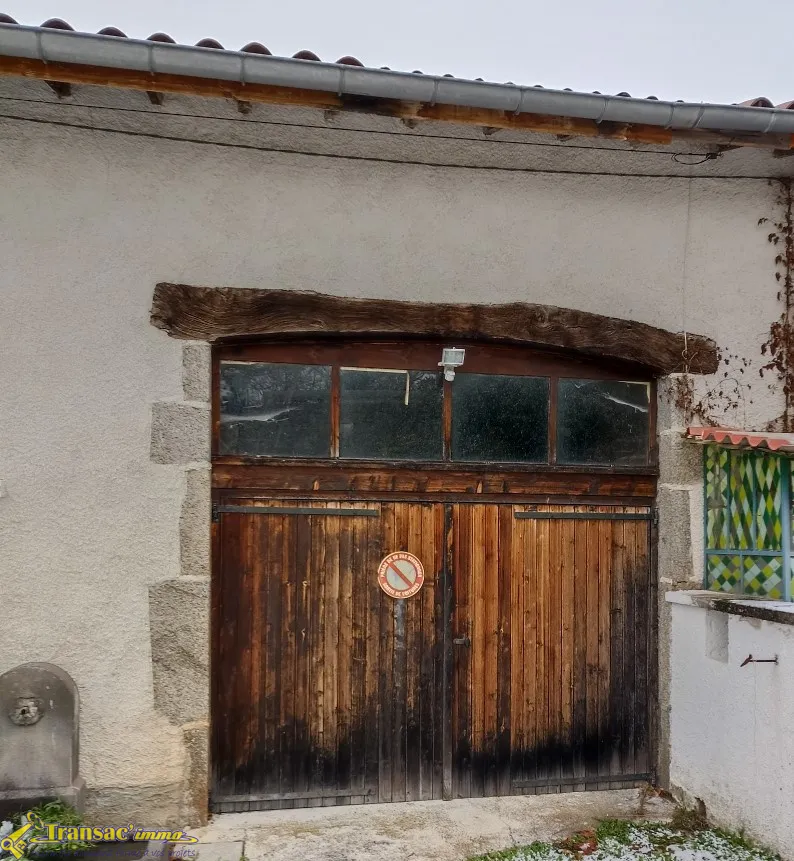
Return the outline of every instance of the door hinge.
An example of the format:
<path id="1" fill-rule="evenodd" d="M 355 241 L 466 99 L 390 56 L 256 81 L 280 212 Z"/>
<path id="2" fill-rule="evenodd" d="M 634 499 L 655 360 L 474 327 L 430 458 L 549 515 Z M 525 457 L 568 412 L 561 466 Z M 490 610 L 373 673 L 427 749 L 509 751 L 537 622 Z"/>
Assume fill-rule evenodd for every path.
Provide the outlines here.
<path id="1" fill-rule="evenodd" d="M 218 503 L 213 502 L 211 506 L 211 519 L 213 523 L 217 523 L 220 519 L 220 515 Z"/>
<path id="2" fill-rule="evenodd" d="M 659 523 L 659 512 L 658 507 L 653 507 L 651 520 L 654 527 L 657 527 Z"/>

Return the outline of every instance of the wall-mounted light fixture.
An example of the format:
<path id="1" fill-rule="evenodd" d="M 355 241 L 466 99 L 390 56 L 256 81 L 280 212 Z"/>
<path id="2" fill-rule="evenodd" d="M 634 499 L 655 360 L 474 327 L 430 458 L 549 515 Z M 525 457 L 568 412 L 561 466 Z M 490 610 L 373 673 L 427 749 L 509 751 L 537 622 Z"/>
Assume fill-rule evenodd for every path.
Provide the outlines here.
<path id="1" fill-rule="evenodd" d="M 455 369 L 463 365 L 465 357 L 465 350 L 462 348 L 442 348 L 442 360 L 438 365 L 444 369 L 444 378 L 448 381 L 453 381 L 455 376 Z"/>

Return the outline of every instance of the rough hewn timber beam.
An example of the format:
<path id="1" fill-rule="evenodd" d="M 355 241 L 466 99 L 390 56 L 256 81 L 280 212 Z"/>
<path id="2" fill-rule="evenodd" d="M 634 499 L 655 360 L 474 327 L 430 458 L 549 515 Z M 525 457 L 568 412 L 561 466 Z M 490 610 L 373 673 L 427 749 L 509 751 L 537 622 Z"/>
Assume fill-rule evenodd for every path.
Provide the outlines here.
<path id="1" fill-rule="evenodd" d="M 151 323 L 176 338 L 214 341 L 234 337 L 333 334 L 345 336 L 403 336 L 494 341 L 567 350 L 607 359 L 635 362 L 662 374 L 687 371 L 684 355 L 688 349 L 688 370 L 694 373 L 715 373 L 718 365 L 717 345 L 707 337 L 686 333 L 688 337 L 637 322 L 546 305 L 516 303 L 493 305 L 418 303 L 392 300 L 347 298 L 311 292 L 261 289 L 212 288 L 160 282 L 155 289 L 151 312 Z"/>

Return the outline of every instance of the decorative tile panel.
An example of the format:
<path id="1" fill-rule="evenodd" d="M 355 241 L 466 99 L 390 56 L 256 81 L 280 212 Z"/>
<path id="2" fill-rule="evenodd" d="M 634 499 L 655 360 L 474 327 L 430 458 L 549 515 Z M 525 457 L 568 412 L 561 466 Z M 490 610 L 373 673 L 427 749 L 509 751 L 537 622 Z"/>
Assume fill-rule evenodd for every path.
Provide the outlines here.
<path id="1" fill-rule="evenodd" d="M 742 561 L 740 556 L 716 555 L 707 555 L 707 561 L 706 582 L 707 588 L 724 592 L 740 592 L 742 579 Z"/>
<path id="2" fill-rule="evenodd" d="M 729 504 L 728 457 L 729 453 L 726 449 L 709 444 L 705 449 L 706 511 L 706 548 L 711 549 L 728 549 L 729 523 L 728 510 Z"/>
<path id="3" fill-rule="evenodd" d="M 754 547 L 753 534 L 753 510 L 755 501 L 754 482 L 753 456 L 739 451 L 730 451 L 730 477 L 729 481 L 730 497 L 729 503 L 730 523 L 729 548 L 748 549 Z"/>
<path id="4" fill-rule="evenodd" d="M 744 565 L 744 578 L 742 591 L 747 594 L 779 599 L 783 597 L 782 562 L 782 557 L 745 557 L 743 561 Z"/>
<path id="5" fill-rule="evenodd" d="M 766 452 L 727 449 L 709 445 L 704 450 L 705 506 L 705 586 L 723 592 L 754 595 L 778 599 L 787 594 L 785 580 L 791 567 L 787 554 L 794 554 L 794 539 L 783 557 L 783 517 L 790 518 L 791 532 L 794 537 L 794 511 L 782 511 L 794 484 L 794 459 Z"/>
<path id="6" fill-rule="evenodd" d="M 781 462 L 779 458 L 766 455 L 754 455 L 755 467 L 755 483 L 756 535 L 755 548 L 762 550 L 782 550 L 782 522 L 781 513 L 782 497 Z"/>

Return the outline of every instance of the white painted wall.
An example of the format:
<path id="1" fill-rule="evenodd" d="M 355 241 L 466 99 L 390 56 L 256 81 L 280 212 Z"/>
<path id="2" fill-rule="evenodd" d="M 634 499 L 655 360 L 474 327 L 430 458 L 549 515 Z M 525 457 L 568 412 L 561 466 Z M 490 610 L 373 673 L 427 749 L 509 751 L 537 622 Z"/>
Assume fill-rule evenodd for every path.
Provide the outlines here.
<path id="1" fill-rule="evenodd" d="M 0 205 L 0 474 L 9 494 L 0 500 L 0 576 L 4 624 L 0 625 L 0 671 L 29 660 L 54 661 L 73 675 L 82 695 L 81 770 L 91 787 L 165 785 L 182 780 L 185 763 L 179 731 L 153 710 L 147 586 L 178 575 L 178 520 L 185 479 L 182 467 L 156 465 L 149 460 L 151 403 L 180 398 L 180 344 L 148 324 L 153 285 L 161 280 L 213 285 L 310 289 L 343 295 L 427 300 L 552 303 L 702 333 L 760 364 L 759 345 L 778 313 L 772 251 L 757 219 L 775 214 L 774 191 L 765 181 L 563 176 L 382 164 L 236 150 L 4 121 L 0 125 L 3 171 Z M 734 420 L 757 427 L 782 412 L 778 398 L 758 384 L 756 399 Z"/>
<path id="2" fill-rule="evenodd" d="M 671 783 L 690 799 L 701 798 L 711 819 L 733 829 L 744 828 L 749 835 L 780 852 L 784 858 L 793 858 L 792 837 L 794 830 L 794 680 L 794 625 L 746 618 L 694 605 L 705 593 L 668 593 L 672 605 L 671 763 Z M 779 657 L 779 664 L 762 663 L 739 666 L 750 653 L 757 658 Z M 783 604 L 790 616 L 794 624 L 794 606 Z"/>

